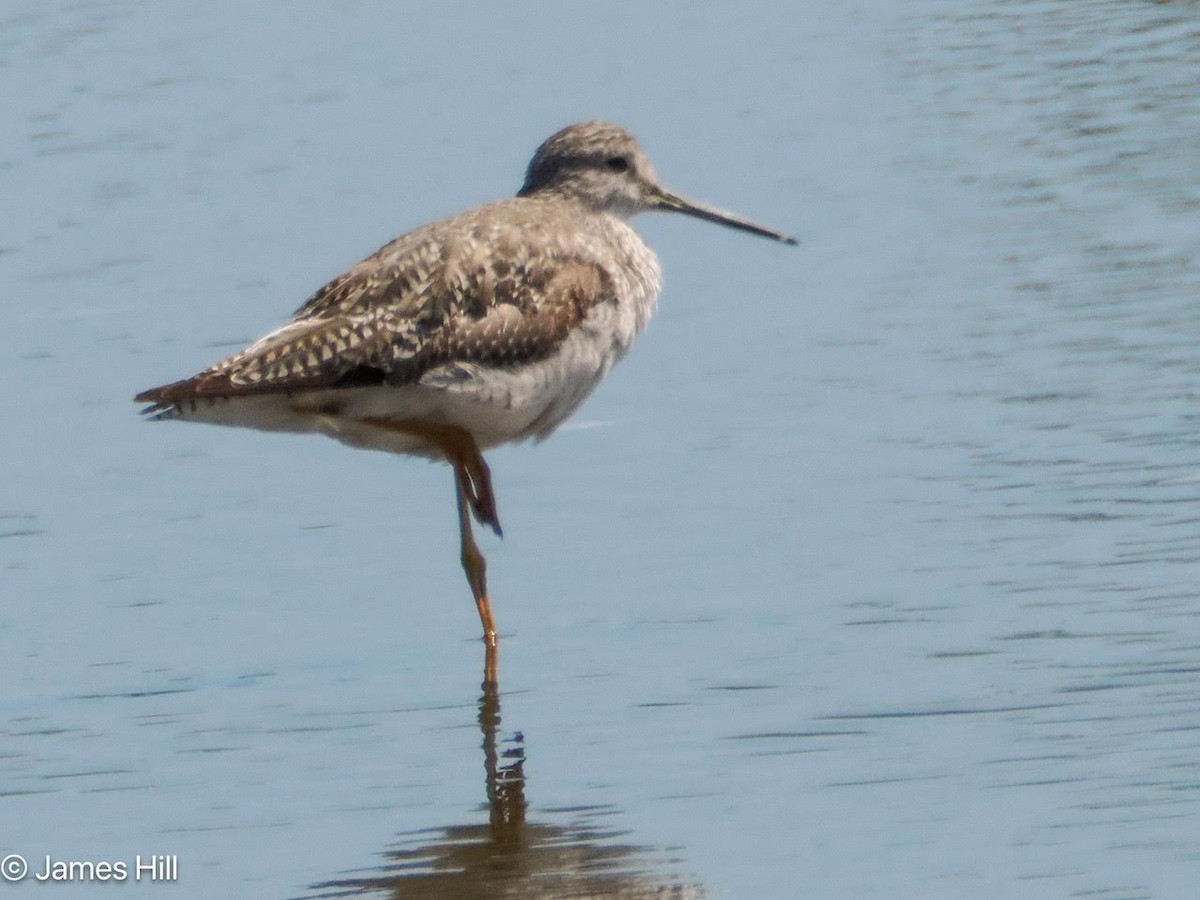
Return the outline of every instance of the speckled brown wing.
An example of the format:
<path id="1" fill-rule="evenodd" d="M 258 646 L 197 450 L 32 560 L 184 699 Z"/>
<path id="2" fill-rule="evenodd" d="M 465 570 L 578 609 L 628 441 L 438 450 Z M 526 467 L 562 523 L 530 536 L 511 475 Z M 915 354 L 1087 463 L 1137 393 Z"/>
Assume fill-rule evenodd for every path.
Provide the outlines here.
<path id="1" fill-rule="evenodd" d="M 399 385 L 416 383 L 430 368 L 462 362 L 491 367 L 517 366 L 550 355 L 595 304 L 616 300 L 610 277 L 601 267 L 553 241 L 532 241 L 527 228 L 496 228 L 494 218 L 487 228 L 462 228 L 455 220 L 421 229 L 397 239 L 318 291 L 297 312 L 295 319 L 241 351 L 191 378 L 145 391 L 136 398 L 160 406 L 206 397 L 236 397 L 385 383 Z M 447 232 L 459 235 L 450 242 Z"/>

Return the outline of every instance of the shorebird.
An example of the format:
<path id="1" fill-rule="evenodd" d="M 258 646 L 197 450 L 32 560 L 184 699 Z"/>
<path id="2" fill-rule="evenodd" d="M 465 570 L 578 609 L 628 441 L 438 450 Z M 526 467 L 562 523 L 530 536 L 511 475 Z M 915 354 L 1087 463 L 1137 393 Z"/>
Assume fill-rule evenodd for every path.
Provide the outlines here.
<path id="1" fill-rule="evenodd" d="M 593 121 L 568 126 L 543 142 L 533 156 L 518 195 L 418 228 L 392 241 L 314 293 L 287 323 L 242 350 L 189 378 L 146 390 L 135 397 L 154 419 L 177 419 L 285 432 L 322 433 L 355 447 L 446 460 L 453 469 L 460 536 L 460 559 L 478 610 L 489 654 L 495 651 L 497 632 L 486 585 L 486 561 L 472 534 L 471 517 L 502 534 L 490 474 L 481 451 L 504 443 L 545 439 L 578 408 L 649 322 L 662 282 L 656 256 L 625 220 L 650 210 L 677 212 L 794 245 L 796 239 L 735 214 L 685 198 L 664 188 L 633 135 L 615 124 Z"/>

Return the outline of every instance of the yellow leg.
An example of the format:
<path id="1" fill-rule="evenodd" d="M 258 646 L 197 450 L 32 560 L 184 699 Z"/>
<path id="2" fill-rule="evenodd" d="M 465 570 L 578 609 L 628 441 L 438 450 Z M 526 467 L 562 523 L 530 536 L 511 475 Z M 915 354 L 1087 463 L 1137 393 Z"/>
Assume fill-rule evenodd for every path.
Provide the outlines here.
<path id="1" fill-rule="evenodd" d="M 471 515 L 502 536 L 489 469 L 473 437 L 463 429 L 453 426 L 372 417 L 365 420 L 369 425 L 418 437 L 442 453 L 453 468 L 454 473 L 461 548 L 460 559 L 475 601 L 482 626 L 486 650 L 485 665 L 485 682 L 496 682 L 497 630 L 486 588 L 486 561 L 474 539 L 471 524 Z"/>
<path id="2" fill-rule="evenodd" d="M 466 475 L 467 500 L 475 517 L 480 523 L 488 526 L 499 536 L 503 536 L 492 486 L 490 470 L 476 442 L 470 433 L 456 426 L 435 424 L 411 420 L 393 420 L 380 417 L 370 417 L 363 420 L 368 424 L 389 430 L 402 432 L 422 439 L 441 452 L 450 463 Z"/>
<path id="3" fill-rule="evenodd" d="M 495 681 L 495 650 L 497 643 L 497 631 L 487 592 L 486 579 L 486 561 L 473 536 L 469 512 L 471 477 L 462 465 L 455 461 L 454 467 L 458 516 L 459 520 L 461 552 L 460 556 L 462 565 L 474 597 L 484 633 L 484 640 L 489 652 L 490 668 L 490 678 L 485 666 L 485 680 Z"/>

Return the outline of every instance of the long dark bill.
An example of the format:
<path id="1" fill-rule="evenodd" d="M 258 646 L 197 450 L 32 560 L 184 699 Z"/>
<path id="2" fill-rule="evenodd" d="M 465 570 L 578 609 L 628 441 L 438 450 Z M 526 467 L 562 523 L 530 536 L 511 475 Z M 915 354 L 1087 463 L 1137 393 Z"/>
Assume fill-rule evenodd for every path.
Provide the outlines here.
<path id="1" fill-rule="evenodd" d="M 656 209 L 677 212 L 715 223 L 775 240 L 790 245 L 795 245 L 799 242 L 793 237 L 779 231 L 725 210 L 695 201 L 667 191 L 662 191 L 657 198 Z"/>

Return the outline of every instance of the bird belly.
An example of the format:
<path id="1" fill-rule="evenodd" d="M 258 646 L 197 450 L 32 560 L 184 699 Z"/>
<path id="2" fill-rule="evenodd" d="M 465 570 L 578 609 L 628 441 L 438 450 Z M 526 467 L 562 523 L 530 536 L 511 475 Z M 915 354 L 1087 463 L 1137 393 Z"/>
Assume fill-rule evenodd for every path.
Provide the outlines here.
<path id="1" fill-rule="evenodd" d="M 431 369 L 416 384 L 403 386 L 383 385 L 313 393 L 311 399 L 316 407 L 337 405 L 336 415 L 325 415 L 321 430 L 349 444 L 404 453 L 423 453 L 418 441 L 401 434 L 383 433 L 375 423 L 410 421 L 455 426 L 469 432 L 481 448 L 548 436 L 579 407 L 628 346 L 628 342 L 613 342 L 611 328 L 589 328 L 586 322 L 545 358 L 515 366 L 493 367 L 471 362 L 453 362 Z"/>
<path id="2" fill-rule="evenodd" d="M 492 446 L 507 442 L 546 438 L 578 409 L 616 362 L 627 352 L 642 325 L 628 306 L 617 304 L 594 307 L 577 327 L 545 357 L 515 366 L 489 367 L 468 363 L 451 363 L 426 373 L 419 386 L 438 388 L 451 421 L 471 432 L 481 446 Z"/>

